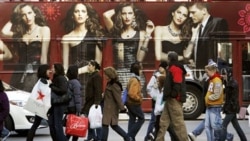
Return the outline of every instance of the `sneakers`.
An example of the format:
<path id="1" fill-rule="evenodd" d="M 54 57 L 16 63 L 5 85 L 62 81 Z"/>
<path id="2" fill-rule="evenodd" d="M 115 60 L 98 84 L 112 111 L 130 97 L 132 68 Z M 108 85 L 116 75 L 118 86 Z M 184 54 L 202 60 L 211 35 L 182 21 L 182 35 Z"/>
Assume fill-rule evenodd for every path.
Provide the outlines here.
<path id="1" fill-rule="evenodd" d="M 234 135 L 230 133 L 228 133 L 227 136 L 227 141 L 233 141 Z"/>
<path id="2" fill-rule="evenodd" d="M 5 136 L 1 138 L 3 139 L 0 141 L 4 141 L 10 136 L 10 132 L 7 132 L 9 133 Z"/>
<path id="3" fill-rule="evenodd" d="M 196 140 L 196 136 L 192 133 L 188 133 L 188 136 L 191 141 L 195 141 Z"/>

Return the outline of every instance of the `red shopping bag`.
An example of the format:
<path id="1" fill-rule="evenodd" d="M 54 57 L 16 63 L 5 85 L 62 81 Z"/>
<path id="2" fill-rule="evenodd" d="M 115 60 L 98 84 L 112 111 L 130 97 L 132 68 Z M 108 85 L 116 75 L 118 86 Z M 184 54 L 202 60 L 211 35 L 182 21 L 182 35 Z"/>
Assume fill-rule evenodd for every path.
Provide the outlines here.
<path id="1" fill-rule="evenodd" d="M 67 115 L 66 128 L 66 133 L 67 135 L 71 135 L 81 137 L 85 137 L 88 129 L 88 119 L 87 117 L 79 116 L 73 114 L 69 114 Z"/>

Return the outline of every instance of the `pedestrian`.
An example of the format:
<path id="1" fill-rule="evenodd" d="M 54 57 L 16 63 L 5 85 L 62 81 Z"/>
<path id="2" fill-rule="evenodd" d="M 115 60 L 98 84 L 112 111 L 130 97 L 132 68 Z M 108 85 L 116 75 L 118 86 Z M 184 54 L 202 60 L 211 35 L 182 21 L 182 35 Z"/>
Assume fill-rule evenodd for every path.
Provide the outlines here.
<path id="1" fill-rule="evenodd" d="M 122 112 L 126 112 L 127 110 L 122 102 L 121 98 L 122 88 L 122 84 L 119 82 L 118 77 L 116 70 L 112 67 L 107 67 L 105 68 L 104 69 L 105 79 L 107 80 L 107 84 L 104 93 L 104 105 L 103 109 L 102 130 L 102 141 L 108 141 L 109 126 L 110 124 L 111 128 L 121 136 L 123 137 L 124 141 L 132 141 L 132 137 L 131 139 L 128 134 L 118 125 L 118 122 L 119 110 Z"/>
<path id="2" fill-rule="evenodd" d="M 164 85 L 163 95 L 163 99 L 162 99 L 165 103 L 163 111 L 161 115 L 160 122 L 160 128 L 156 138 L 156 141 L 164 141 L 164 137 L 167 129 L 168 129 L 171 124 L 173 127 L 174 132 L 178 135 L 178 140 L 183 141 L 188 141 L 188 139 L 187 130 L 185 125 L 184 120 L 182 105 L 186 100 L 185 81 L 185 77 L 186 71 L 183 65 L 178 62 L 178 54 L 175 52 L 169 52 L 168 57 L 168 66 L 166 78 Z"/>
<path id="3" fill-rule="evenodd" d="M 68 103 L 64 103 L 62 96 L 66 94 L 67 92 L 68 85 L 66 84 L 68 83 L 66 78 L 65 76 L 65 72 L 62 64 L 60 63 L 55 63 L 54 65 L 53 63 L 52 69 L 53 77 L 51 85 L 50 83 L 51 93 L 51 107 L 48 112 L 48 120 L 50 132 L 51 136 L 53 141 L 67 141 L 67 139 L 64 133 L 63 127 L 63 123 L 62 121 L 65 109 L 66 109 Z"/>
<path id="4" fill-rule="evenodd" d="M 223 132 L 221 141 L 225 141 L 227 134 L 226 136 L 228 124 L 231 122 L 238 135 L 239 136 L 241 141 L 247 141 L 246 137 L 240 126 L 238 122 L 237 115 L 240 109 L 239 102 L 239 88 L 238 83 L 233 77 L 232 69 L 230 68 L 228 68 L 226 74 L 227 72 L 226 76 L 225 97 L 225 101 L 223 107 L 223 113 L 225 113 L 225 116 L 222 124 L 223 128 Z M 229 141 L 233 140 L 233 136 L 231 140 L 226 139 Z"/>
<path id="5" fill-rule="evenodd" d="M 86 75 L 88 75 L 86 86 L 85 97 L 85 102 L 81 111 L 81 114 L 89 115 L 90 106 L 95 105 L 97 109 L 98 105 L 101 105 L 102 99 L 102 79 L 99 73 L 100 67 L 100 66 L 97 61 L 93 60 L 90 60 L 88 63 L 88 72 L 90 72 Z M 94 140 L 99 141 L 101 140 L 101 136 L 102 128 L 91 129 L 89 125 L 88 132 L 87 141 L 89 141 Z"/>
<path id="6" fill-rule="evenodd" d="M 68 91 L 71 91 L 73 96 L 72 97 L 72 98 L 67 106 L 67 111 L 66 115 L 69 114 L 71 114 L 80 115 L 82 106 L 82 101 L 83 103 L 82 96 L 82 87 L 79 80 L 78 79 L 78 67 L 76 65 L 72 65 L 71 67 L 70 65 L 67 71 L 66 75 L 68 79 Z M 77 136 L 73 136 L 72 141 L 77 141 L 78 139 L 78 137 Z M 72 135 L 66 135 L 69 140 L 71 136 Z"/>
<path id="7" fill-rule="evenodd" d="M 129 120 L 128 123 L 128 134 L 133 140 L 134 141 L 136 140 L 136 136 L 139 131 L 141 128 L 145 120 L 144 114 L 141 107 L 142 101 L 141 87 L 140 80 L 140 75 L 142 72 L 140 63 L 136 62 L 131 64 L 130 72 L 132 73 L 132 77 L 129 80 L 127 86 L 128 93 L 128 97 L 126 103 L 126 105 L 128 109 Z"/>
<path id="8" fill-rule="evenodd" d="M 40 65 L 37 72 L 38 81 L 39 81 L 44 84 L 48 84 L 50 83 L 49 79 L 50 71 L 50 66 L 46 64 L 42 64 L 44 65 Z M 33 141 L 33 139 L 35 135 L 35 133 L 38 127 L 43 119 L 43 118 L 37 115 L 35 115 L 35 119 L 27 135 L 27 137 L 26 141 Z M 47 95 L 46 93 L 45 95 Z M 38 86 L 39 88 L 39 85 Z"/>
<path id="9" fill-rule="evenodd" d="M 208 65 L 205 66 L 205 71 L 209 78 L 208 82 L 209 82 L 207 91 L 205 97 L 205 103 L 206 107 L 205 116 L 205 129 L 207 137 L 207 141 L 219 141 L 220 139 L 220 134 L 222 130 L 222 126 L 221 109 L 223 102 L 223 83 L 221 75 L 218 71 L 217 66 L 217 64 L 211 59 L 208 64 Z"/>
<path id="10" fill-rule="evenodd" d="M 5 92 L 5 88 L 4 88 L 2 80 L 0 80 L 0 133 L 4 132 L 3 131 L 4 126 L 4 122 L 8 115 L 9 115 L 10 109 L 9 100 L 7 94 Z M 7 135 L 1 138 L 0 140 L 6 140 L 6 139 L 9 135 L 8 133 Z"/>

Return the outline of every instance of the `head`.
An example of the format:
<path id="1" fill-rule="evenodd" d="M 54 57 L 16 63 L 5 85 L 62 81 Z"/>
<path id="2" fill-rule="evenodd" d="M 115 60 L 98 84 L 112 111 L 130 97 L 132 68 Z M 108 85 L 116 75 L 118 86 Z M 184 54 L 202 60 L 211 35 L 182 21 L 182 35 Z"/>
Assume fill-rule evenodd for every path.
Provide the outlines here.
<path id="1" fill-rule="evenodd" d="M 169 18 L 170 17 L 171 18 L 170 21 L 171 21 L 176 25 L 180 26 L 180 27 L 184 24 L 187 19 L 188 19 L 189 15 L 188 7 L 186 3 L 178 3 L 174 5 L 173 6 L 171 9 Z"/>
<path id="2" fill-rule="evenodd" d="M 2 80 L 0 78 L 0 92 L 4 92 L 5 88 L 4 90 L 4 86 Z"/>
<path id="3" fill-rule="evenodd" d="M 67 71 L 66 76 L 67 76 L 69 80 L 76 79 L 78 78 L 78 67 L 75 65 L 71 65 L 73 66 L 69 66 Z"/>
<path id="4" fill-rule="evenodd" d="M 165 80 L 166 77 L 163 75 L 161 75 L 157 77 L 157 81 L 159 89 L 160 90 L 163 88 Z"/>
<path id="5" fill-rule="evenodd" d="M 46 64 L 41 64 L 43 65 L 40 65 L 37 72 L 37 76 L 38 78 L 42 78 L 49 79 L 50 71 L 50 66 Z"/>
<path id="6" fill-rule="evenodd" d="M 99 71 L 100 70 L 100 66 L 99 63 L 98 63 L 94 60 L 90 60 L 88 63 L 88 71 L 90 72 Z"/>
<path id="7" fill-rule="evenodd" d="M 13 30 L 15 34 L 17 34 L 22 37 L 22 35 L 26 34 L 26 33 L 32 25 L 37 24 L 40 26 L 44 26 L 47 25 L 45 18 L 42 13 L 40 9 L 37 7 L 31 4 L 27 3 L 23 3 L 19 4 L 15 7 L 11 16 L 11 21 L 14 26 L 13 25 L 14 29 Z"/>
<path id="8" fill-rule="evenodd" d="M 171 50 L 168 54 L 168 63 L 177 62 L 178 60 L 178 54 L 176 52 L 172 51 Z"/>
<path id="9" fill-rule="evenodd" d="M 136 63 L 132 63 L 130 69 L 130 73 L 134 73 L 135 75 L 140 76 L 141 70 L 142 68 L 139 62 L 134 62 Z"/>
<path id="10" fill-rule="evenodd" d="M 189 7 L 190 18 L 192 18 L 194 24 L 198 24 L 202 22 L 204 20 L 207 15 L 209 15 L 209 4 L 207 3 L 192 3 Z"/>
<path id="11" fill-rule="evenodd" d="M 86 3 L 77 3 L 73 5 L 72 5 L 68 11 L 67 12 L 66 16 L 62 22 L 63 22 L 66 33 L 68 33 L 75 29 L 79 26 L 83 24 L 85 24 L 85 26 L 88 30 L 88 31 L 92 33 L 98 37 L 102 37 L 104 35 L 103 33 L 103 29 L 100 23 L 100 19 L 98 14 L 96 11 L 90 4 Z"/>
<path id="12" fill-rule="evenodd" d="M 104 67 L 104 72 L 106 80 L 109 81 L 114 80 L 114 81 L 118 80 L 118 75 L 116 71 L 113 67 L 106 67 L 105 69 Z"/>
<path id="13" fill-rule="evenodd" d="M 132 3 L 120 3 L 115 9 L 115 14 L 113 17 L 114 25 L 113 29 L 113 33 L 119 32 L 117 33 L 118 35 L 116 36 L 120 36 L 121 33 L 129 27 L 131 26 L 133 28 L 138 31 L 146 28 L 146 23 L 147 19 L 145 14 Z"/>
<path id="14" fill-rule="evenodd" d="M 216 63 L 211 59 L 210 58 L 207 66 L 205 66 L 205 71 L 209 77 L 212 77 L 218 70 L 218 68 L 217 63 Z"/>
<path id="15" fill-rule="evenodd" d="M 52 73 L 55 75 L 65 75 L 64 68 L 62 64 L 60 63 L 55 63 L 52 67 Z"/>
<path id="16" fill-rule="evenodd" d="M 158 69 L 161 74 L 164 74 L 165 73 L 168 66 L 167 62 L 165 61 L 161 61 L 160 66 L 159 64 L 159 69 Z"/>

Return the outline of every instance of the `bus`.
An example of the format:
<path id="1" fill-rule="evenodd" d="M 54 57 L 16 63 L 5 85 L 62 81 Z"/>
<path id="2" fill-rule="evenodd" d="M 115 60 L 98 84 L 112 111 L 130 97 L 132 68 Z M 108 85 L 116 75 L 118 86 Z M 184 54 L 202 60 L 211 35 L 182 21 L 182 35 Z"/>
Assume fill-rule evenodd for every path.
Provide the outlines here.
<path id="1" fill-rule="evenodd" d="M 2 56 L 0 63 L 0 78 L 11 85 L 24 90 L 31 84 L 24 84 L 33 81 L 29 80 L 24 81 L 28 75 L 35 75 L 37 66 L 42 63 L 47 63 L 51 65 L 58 62 L 65 64 L 63 43 L 78 42 L 87 42 L 87 44 L 92 44 L 97 41 L 101 47 L 98 48 L 102 55 L 99 59 L 102 68 L 100 72 L 103 76 L 103 68 L 110 66 L 118 68 L 121 62 L 117 61 L 117 50 L 114 49 L 114 40 L 118 40 L 108 33 L 104 18 L 104 13 L 111 9 L 115 9 L 120 2 L 118 1 L 91 1 L 87 2 L 75 1 L 23 1 L 7 0 L 0 3 L 0 12 L 3 15 L 0 17 L 1 39 L 0 47 Z M 250 40 L 249 36 L 250 30 L 250 20 L 249 16 L 250 12 L 250 3 L 246 1 L 216 1 L 211 0 L 207 1 L 198 1 L 207 4 L 210 8 L 210 15 L 214 17 L 219 17 L 223 19 L 227 22 L 228 32 L 209 32 L 207 39 L 214 46 L 209 48 L 207 54 L 212 52 L 212 59 L 217 62 L 222 73 L 228 67 L 232 68 L 234 78 L 239 82 L 240 90 L 239 98 L 241 107 L 247 107 L 250 103 Z M 88 41 L 82 41 L 75 37 L 68 38 L 64 40 L 65 35 L 70 35 L 69 31 L 65 31 L 65 19 L 71 7 L 78 3 L 88 3 L 97 13 L 99 20 L 99 25 L 103 27 L 104 34 L 100 40 L 93 37 L 86 40 Z M 190 66 L 188 63 L 184 65 L 187 71 L 186 79 L 187 91 L 186 89 L 187 97 L 186 101 L 183 105 L 183 110 L 185 119 L 195 119 L 201 115 L 205 109 L 203 89 L 203 85 L 205 73 L 203 68 L 197 68 Z M 196 1 L 169 1 L 126 1 L 133 4 L 145 14 L 147 18 L 153 22 L 154 26 L 164 26 L 169 24 L 168 18 L 170 9 L 175 5 L 179 3 L 193 4 Z M 151 98 L 147 93 L 145 88 L 152 75 L 158 67 L 161 60 L 157 59 L 155 49 L 155 45 L 154 30 L 148 39 L 147 51 L 141 63 L 143 67 L 143 100 L 142 107 L 145 112 L 151 112 L 152 108 Z M 22 27 L 18 22 L 23 24 L 21 18 L 17 18 L 18 13 L 16 9 L 21 4 L 29 4 L 35 6 L 39 12 L 35 14 L 36 18 L 39 16 L 43 16 L 49 31 L 47 35 L 42 38 L 40 33 L 46 33 L 45 29 L 41 31 L 36 27 L 29 31 L 25 31 L 27 25 Z M 42 54 L 46 56 L 46 61 L 41 62 L 43 43 L 47 44 L 47 52 Z M 71 60 L 76 55 L 82 52 L 82 50 L 75 50 L 75 54 L 68 56 L 68 64 L 65 66 L 71 65 Z M 128 75 L 129 69 L 125 67 L 120 72 L 124 78 Z M 96 59 L 96 50 L 85 54 L 87 55 L 92 54 L 92 58 Z M 203 64 L 207 64 L 208 59 L 198 60 Z M 80 63 L 86 64 L 87 60 L 76 60 Z M 9 50 L 11 55 L 6 57 L 6 48 Z M 42 23 L 37 23 L 38 27 L 42 27 L 46 24 Z M 106 80 L 103 79 L 103 87 L 105 87 Z M 24 33 L 20 36 L 14 32 Z M 33 52 L 29 49 L 34 47 Z M 31 36 L 36 33 L 40 35 Z M 132 59 L 135 55 L 130 55 Z M 42 39 L 45 39 L 41 45 Z M 81 74 L 86 76 L 86 73 Z M 22 16 L 28 16 L 23 14 Z M 121 44 L 115 44 L 118 46 Z"/>

